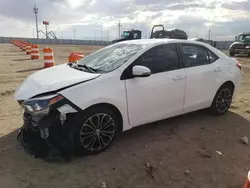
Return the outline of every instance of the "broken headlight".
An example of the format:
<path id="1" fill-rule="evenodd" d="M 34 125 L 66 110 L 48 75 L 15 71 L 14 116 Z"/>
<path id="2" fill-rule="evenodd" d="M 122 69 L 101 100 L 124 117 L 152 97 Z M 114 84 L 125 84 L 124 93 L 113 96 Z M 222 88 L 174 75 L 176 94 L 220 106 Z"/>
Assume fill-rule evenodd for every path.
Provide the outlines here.
<path id="1" fill-rule="evenodd" d="M 41 97 L 28 100 L 23 102 L 22 105 L 27 111 L 32 113 L 33 114 L 38 116 L 41 115 L 45 115 L 49 114 L 50 108 L 50 106 L 62 100 L 63 98 L 63 96 L 59 95 L 50 95 L 42 97 Z"/>

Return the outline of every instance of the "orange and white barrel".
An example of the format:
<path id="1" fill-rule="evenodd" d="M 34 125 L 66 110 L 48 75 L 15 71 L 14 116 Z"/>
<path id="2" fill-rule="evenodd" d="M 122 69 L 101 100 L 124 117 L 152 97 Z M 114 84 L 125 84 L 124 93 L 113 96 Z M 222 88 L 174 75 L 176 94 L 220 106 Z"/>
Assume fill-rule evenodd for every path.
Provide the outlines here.
<path id="1" fill-rule="evenodd" d="M 40 58 L 39 49 L 38 45 L 37 44 L 33 44 L 31 47 L 31 59 L 39 59 Z"/>
<path id="2" fill-rule="evenodd" d="M 22 51 L 26 51 L 26 43 L 24 41 L 22 44 L 21 50 L 22 48 Z"/>
<path id="3" fill-rule="evenodd" d="M 26 44 L 26 54 L 29 55 L 31 54 L 31 44 Z"/>
<path id="4" fill-rule="evenodd" d="M 68 58 L 68 62 L 75 62 L 83 58 L 84 58 L 84 56 L 82 52 L 71 52 Z"/>
<path id="5" fill-rule="evenodd" d="M 44 68 L 47 68 L 55 66 L 54 57 L 53 50 L 54 49 L 50 48 L 47 47 L 43 49 L 44 55 Z"/>
<path id="6" fill-rule="evenodd" d="M 19 41 L 19 47 L 22 51 L 23 44 L 22 41 Z"/>

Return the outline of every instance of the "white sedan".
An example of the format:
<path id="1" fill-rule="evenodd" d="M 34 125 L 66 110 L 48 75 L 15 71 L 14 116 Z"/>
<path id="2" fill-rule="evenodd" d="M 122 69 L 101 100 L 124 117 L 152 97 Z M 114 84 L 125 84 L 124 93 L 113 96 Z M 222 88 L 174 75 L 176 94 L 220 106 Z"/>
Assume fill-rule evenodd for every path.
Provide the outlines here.
<path id="1" fill-rule="evenodd" d="M 185 40 L 165 39 L 145 39 L 141 40 L 125 41 L 108 46 L 87 56 L 78 62 L 60 65 L 39 71 L 27 77 L 15 93 L 15 98 L 24 109 L 24 124 L 20 130 L 19 137 L 24 146 L 30 150 L 33 154 L 39 157 L 48 158 L 59 155 L 66 159 L 74 153 L 86 155 L 98 153 L 108 148 L 118 133 L 140 125 L 202 109 L 209 108 L 214 114 L 221 115 L 227 112 L 230 107 L 232 100 L 240 86 L 242 77 L 241 70 L 241 64 L 210 45 L 201 42 Z"/>

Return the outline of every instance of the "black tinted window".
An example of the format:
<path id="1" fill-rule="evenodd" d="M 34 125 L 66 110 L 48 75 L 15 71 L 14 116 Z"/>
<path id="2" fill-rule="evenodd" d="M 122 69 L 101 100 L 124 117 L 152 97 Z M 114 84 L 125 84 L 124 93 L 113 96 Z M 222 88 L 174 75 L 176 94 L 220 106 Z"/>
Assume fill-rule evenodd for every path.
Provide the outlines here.
<path id="1" fill-rule="evenodd" d="M 208 54 L 208 52 L 205 48 L 198 46 L 184 44 L 182 45 L 183 55 L 183 59 L 184 67 L 188 68 L 189 67 L 199 66 L 209 64 L 210 62 Z"/>
<path id="2" fill-rule="evenodd" d="M 148 67 L 151 71 L 152 74 L 157 73 L 178 69 L 178 57 L 176 47 L 174 44 L 168 44 L 164 45 L 161 45 L 153 48 L 146 52 L 141 56 L 137 59 L 134 65 L 140 65 Z"/>
<path id="3" fill-rule="evenodd" d="M 208 49 L 208 54 L 210 59 L 210 63 L 216 62 L 215 61 L 219 58 L 217 56 L 210 51 Z"/>

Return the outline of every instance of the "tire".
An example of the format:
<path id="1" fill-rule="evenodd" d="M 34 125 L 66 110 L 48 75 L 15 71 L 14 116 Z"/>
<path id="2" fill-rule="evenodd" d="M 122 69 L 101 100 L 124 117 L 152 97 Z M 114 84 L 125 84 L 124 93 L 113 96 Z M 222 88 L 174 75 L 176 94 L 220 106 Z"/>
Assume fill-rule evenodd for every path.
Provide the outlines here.
<path id="1" fill-rule="evenodd" d="M 96 106 L 88 109 L 81 114 L 78 115 L 75 121 L 76 122 L 75 126 L 74 135 L 74 146 L 76 155 L 90 155 L 97 154 L 104 151 L 109 148 L 112 144 L 116 136 L 119 131 L 120 121 L 119 115 L 116 114 L 113 110 L 108 107 L 102 106 Z M 101 122 L 97 128 L 98 121 Z"/>
<path id="2" fill-rule="evenodd" d="M 235 53 L 233 52 L 229 52 L 230 57 L 231 56 L 235 56 Z"/>
<path id="3" fill-rule="evenodd" d="M 214 98 L 211 106 L 210 109 L 211 112 L 216 115 L 222 115 L 226 113 L 229 109 L 231 105 L 232 101 L 233 92 L 234 90 L 232 85 L 230 84 L 223 84 L 218 90 Z"/>

